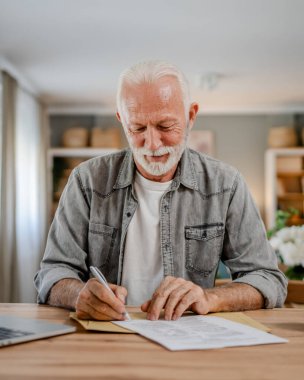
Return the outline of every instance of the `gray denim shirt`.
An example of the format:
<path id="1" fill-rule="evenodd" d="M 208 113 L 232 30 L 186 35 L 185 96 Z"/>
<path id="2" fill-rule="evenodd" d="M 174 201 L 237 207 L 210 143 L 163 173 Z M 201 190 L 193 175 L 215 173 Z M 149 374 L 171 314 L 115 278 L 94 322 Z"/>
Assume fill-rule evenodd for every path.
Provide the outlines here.
<path id="1" fill-rule="evenodd" d="M 186 148 L 181 159 L 174 178 L 169 189 L 162 197 L 160 207 L 160 225 L 161 254 L 165 276 L 183 277 L 205 288 L 213 287 L 220 259 L 229 267 L 234 282 L 250 284 L 261 292 L 265 300 L 265 307 L 269 308 L 282 306 L 286 296 L 287 281 L 284 275 L 279 271 L 275 254 L 267 241 L 264 227 L 256 207 L 244 181 L 237 170 L 219 161 Z M 92 159 L 83 163 L 73 170 L 62 196 L 49 233 L 45 252 L 40 271 L 35 275 L 35 285 L 38 291 L 38 303 L 46 303 L 50 290 L 55 283 L 65 278 L 73 278 L 85 281 L 89 279 L 89 265 L 97 266 L 111 283 L 121 284 L 124 248 L 128 226 L 137 206 L 137 201 L 133 191 L 133 178 L 136 171 L 131 151 L 127 149 L 116 153 Z"/>

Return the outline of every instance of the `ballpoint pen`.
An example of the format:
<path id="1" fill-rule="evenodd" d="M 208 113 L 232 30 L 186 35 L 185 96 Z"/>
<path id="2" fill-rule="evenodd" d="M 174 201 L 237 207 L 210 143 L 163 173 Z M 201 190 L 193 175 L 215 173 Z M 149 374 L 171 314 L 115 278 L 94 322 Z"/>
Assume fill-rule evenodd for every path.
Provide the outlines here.
<path id="1" fill-rule="evenodd" d="M 91 266 L 90 265 L 90 270 L 93 276 L 103 285 L 116 297 L 115 293 L 113 291 L 110 287 L 105 277 L 102 273 L 97 267 Z M 131 318 L 128 313 L 127 311 L 124 313 L 123 314 L 126 320 L 131 320 Z"/>

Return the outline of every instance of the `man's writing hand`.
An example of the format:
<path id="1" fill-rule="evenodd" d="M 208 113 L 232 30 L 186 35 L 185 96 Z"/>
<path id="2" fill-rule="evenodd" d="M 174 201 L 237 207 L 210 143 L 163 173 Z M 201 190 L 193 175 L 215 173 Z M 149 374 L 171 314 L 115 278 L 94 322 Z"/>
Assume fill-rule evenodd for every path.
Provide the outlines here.
<path id="1" fill-rule="evenodd" d="M 128 291 L 123 287 L 113 284 L 109 284 L 115 295 L 114 295 L 97 280 L 95 279 L 90 279 L 80 291 L 76 301 L 75 309 L 78 318 L 84 319 L 88 319 L 92 318 L 98 320 L 124 320 L 124 314 L 126 311 L 124 303 Z"/>
<path id="2" fill-rule="evenodd" d="M 164 316 L 166 320 L 176 320 L 187 310 L 191 310 L 198 314 L 207 314 L 210 310 L 208 295 L 202 288 L 189 281 L 183 280 L 185 279 L 167 276 L 153 294 L 152 299 L 144 303 L 141 307 L 142 311 L 147 312 L 147 319 L 154 320 L 158 319 L 161 311 L 164 309 Z"/>

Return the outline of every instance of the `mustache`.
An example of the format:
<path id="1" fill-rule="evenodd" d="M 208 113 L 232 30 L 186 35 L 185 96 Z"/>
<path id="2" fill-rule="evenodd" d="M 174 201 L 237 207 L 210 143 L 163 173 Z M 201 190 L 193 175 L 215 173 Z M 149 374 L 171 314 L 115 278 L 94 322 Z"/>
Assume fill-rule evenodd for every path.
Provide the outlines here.
<path id="1" fill-rule="evenodd" d="M 139 148 L 137 148 L 133 147 L 133 151 L 138 154 L 142 155 L 155 157 L 160 156 L 167 154 L 171 154 L 175 152 L 175 148 L 177 147 L 169 146 L 164 146 L 162 147 L 161 147 L 156 150 L 151 150 L 143 147 Z"/>

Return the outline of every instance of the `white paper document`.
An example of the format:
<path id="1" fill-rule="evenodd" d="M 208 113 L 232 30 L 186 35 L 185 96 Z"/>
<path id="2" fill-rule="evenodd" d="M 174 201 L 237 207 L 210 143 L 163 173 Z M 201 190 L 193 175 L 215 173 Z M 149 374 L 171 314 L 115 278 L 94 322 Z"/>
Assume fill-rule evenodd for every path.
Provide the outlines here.
<path id="1" fill-rule="evenodd" d="M 163 320 L 153 321 L 145 320 L 117 321 L 113 322 L 118 325 L 134 331 L 145 337 L 154 341 L 173 351 L 178 350 L 212 349 L 217 348 L 240 346 L 246 346 L 277 343 L 284 343 L 288 342 L 287 340 L 245 325 L 223 319 L 218 317 L 196 316 L 185 316 L 176 321 L 167 321 Z"/>

